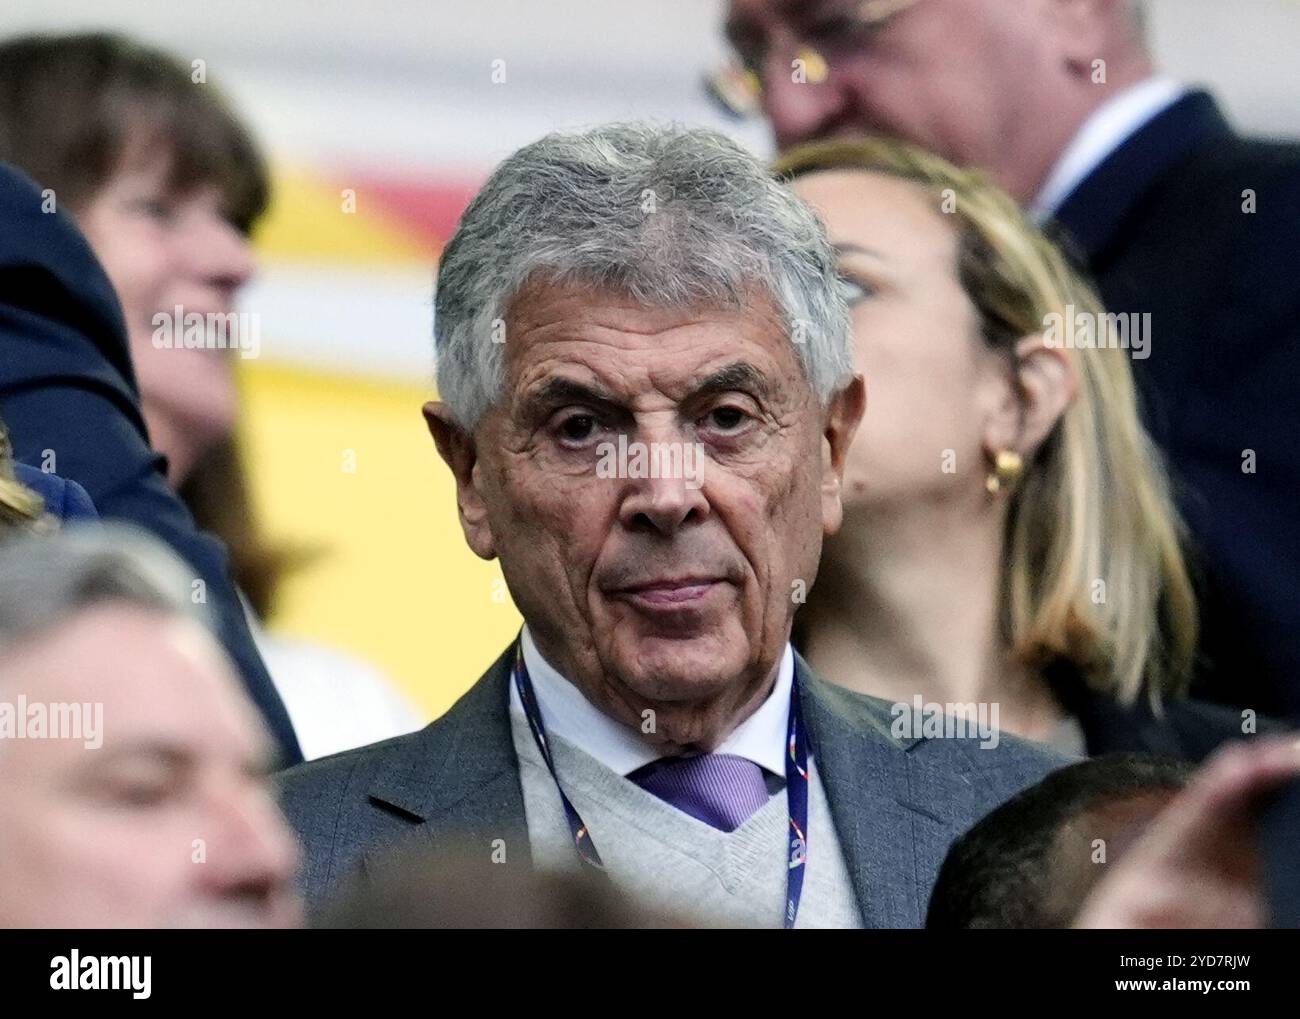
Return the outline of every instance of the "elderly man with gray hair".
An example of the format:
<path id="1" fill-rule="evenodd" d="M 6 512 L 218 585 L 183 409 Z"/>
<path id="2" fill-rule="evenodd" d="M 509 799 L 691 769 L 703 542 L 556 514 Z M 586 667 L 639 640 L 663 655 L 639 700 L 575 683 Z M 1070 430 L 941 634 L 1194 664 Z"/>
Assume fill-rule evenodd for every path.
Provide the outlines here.
<path id="1" fill-rule="evenodd" d="M 789 644 L 793 615 L 815 577 L 823 538 L 840 526 L 842 462 L 864 408 L 864 381 L 852 374 L 847 311 L 837 287 L 834 254 L 815 215 L 744 150 L 713 131 L 617 124 L 573 135 L 552 134 L 507 158 L 469 207 L 440 261 L 435 326 L 441 401 L 424 408 L 430 431 L 457 484 L 460 521 L 468 544 L 483 559 L 497 558 L 525 624 L 519 638 L 445 716 L 418 733 L 296 767 L 283 776 L 283 803 L 306 848 L 305 888 L 316 905 L 404 839 L 454 847 L 511 868 L 588 869 L 669 911 L 735 927 L 918 926 L 946 846 L 984 813 L 1055 766 L 1056 759 L 1010 737 L 896 732 L 891 705 L 830 686 L 811 673 Z"/>

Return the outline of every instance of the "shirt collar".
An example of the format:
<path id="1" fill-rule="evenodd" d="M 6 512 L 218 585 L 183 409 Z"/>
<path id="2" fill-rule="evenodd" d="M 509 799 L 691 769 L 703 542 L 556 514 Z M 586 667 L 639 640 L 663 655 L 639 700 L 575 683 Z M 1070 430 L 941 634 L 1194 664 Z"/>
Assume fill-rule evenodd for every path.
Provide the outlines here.
<path id="1" fill-rule="evenodd" d="M 542 658 L 525 624 L 521 636 L 522 652 L 546 731 L 579 748 L 605 766 L 624 776 L 664 756 L 662 748 L 643 739 L 637 730 L 611 719 L 588 701 L 579 689 Z M 793 648 L 787 643 L 781 658 L 772 692 L 759 707 L 713 751 L 743 757 L 779 776 L 783 776 L 791 692 L 794 676 Z M 511 705 L 516 711 L 523 711 L 516 687 L 511 683 Z"/>
<path id="2" fill-rule="evenodd" d="M 1040 223 L 1055 214 L 1074 190 L 1113 152 L 1148 122 L 1179 99 L 1186 90 L 1172 78 L 1155 75 L 1121 92 L 1100 106 L 1088 117 L 1058 160 L 1030 207 L 1033 217 Z"/>

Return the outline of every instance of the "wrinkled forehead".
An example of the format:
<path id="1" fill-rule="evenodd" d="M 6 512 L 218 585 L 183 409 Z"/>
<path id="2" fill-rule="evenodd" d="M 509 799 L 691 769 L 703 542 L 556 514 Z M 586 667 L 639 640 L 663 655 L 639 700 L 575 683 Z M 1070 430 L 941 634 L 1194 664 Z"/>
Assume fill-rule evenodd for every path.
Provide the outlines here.
<path id="1" fill-rule="evenodd" d="M 599 385 L 626 400 L 651 390 L 680 398 L 707 382 L 716 388 L 729 381 L 763 389 L 769 397 L 808 386 L 791 338 L 773 299 L 757 287 L 734 304 L 713 302 L 675 307 L 645 304 L 628 295 L 591 285 L 535 283 L 522 290 L 511 304 L 505 322 L 506 386 L 515 400 L 557 380 L 569 379 Z"/>

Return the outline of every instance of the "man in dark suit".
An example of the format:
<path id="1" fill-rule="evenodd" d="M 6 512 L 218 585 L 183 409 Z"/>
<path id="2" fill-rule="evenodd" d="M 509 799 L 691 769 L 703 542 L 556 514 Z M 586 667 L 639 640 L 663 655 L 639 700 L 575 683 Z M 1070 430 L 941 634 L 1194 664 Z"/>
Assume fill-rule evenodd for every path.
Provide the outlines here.
<path id="1" fill-rule="evenodd" d="M 1205 670 L 1197 685 L 1203 694 L 1262 713 L 1295 714 L 1300 706 L 1300 609 L 1294 588 L 1300 573 L 1300 449 L 1294 439 L 1300 426 L 1300 294 L 1294 268 L 1300 261 L 1300 147 L 1245 139 L 1233 133 L 1211 97 L 1156 74 L 1146 45 L 1141 0 L 1024 4 L 1014 0 L 883 0 L 794 4 L 778 0 L 731 0 L 727 34 L 762 87 L 761 102 L 781 147 L 844 133 L 880 132 L 907 139 L 962 165 L 981 167 L 1040 217 L 1057 219 L 1092 272 L 1110 312 L 1149 316 L 1150 329 L 1132 358 L 1147 426 L 1168 456 L 1202 571 Z"/>
<path id="2" fill-rule="evenodd" d="M 228 574 L 225 551 L 216 540 L 196 529 L 191 517 L 165 480 L 162 460 L 149 446 L 118 304 L 112 288 L 81 234 L 62 214 L 47 212 L 47 199 L 28 178 L 0 164 L 0 418 L 6 423 L 17 460 L 76 482 L 86 489 L 102 517 L 132 522 L 155 533 L 194 568 L 197 588 L 214 611 L 220 637 L 237 665 L 249 694 L 269 724 L 287 764 L 302 759 L 291 724 L 250 636 L 239 597 Z"/>
<path id="3" fill-rule="evenodd" d="M 835 256 L 812 212 L 740 147 L 713 132 L 614 124 L 579 135 L 551 135 L 506 159 L 473 202 L 441 259 L 436 311 L 440 401 L 424 409 L 439 451 L 455 475 L 463 533 L 478 556 L 498 559 L 526 624 L 520 637 L 446 716 L 421 732 L 300 766 L 283 776 L 283 806 L 306 846 L 305 890 L 315 905 L 409 839 L 489 859 L 503 868 L 592 869 L 671 914 L 740 926 L 918 926 L 944 849 L 983 813 L 1057 764 L 1047 751 L 996 733 L 996 722 L 921 713 L 835 688 L 817 678 L 789 647 L 794 612 L 815 577 L 823 536 L 839 526 L 843 458 L 864 408 L 863 379 L 853 376 L 847 309 L 835 284 Z"/>

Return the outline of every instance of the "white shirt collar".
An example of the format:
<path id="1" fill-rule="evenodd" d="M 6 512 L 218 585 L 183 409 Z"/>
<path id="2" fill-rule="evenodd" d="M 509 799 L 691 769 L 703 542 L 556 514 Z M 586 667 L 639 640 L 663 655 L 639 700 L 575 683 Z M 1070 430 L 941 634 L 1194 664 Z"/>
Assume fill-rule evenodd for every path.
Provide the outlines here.
<path id="1" fill-rule="evenodd" d="M 590 703 L 577 688 L 544 660 L 525 625 L 521 634 L 522 652 L 547 733 L 563 738 L 615 772 L 623 776 L 664 756 L 662 748 L 644 740 L 638 730 L 615 721 Z M 714 752 L 742 756 L 779 776 L 784 776 L 785 747 L 794 667 L 793 648 L 787 643 L 778 668 L 774 688 L 762 705 L 733 731 Z M 514 711 L 523 712 L 516 687 L 511 682 L 511 701 Z"/>
<path id="2" fill-rule="evenodd" d="M 1088 117 L 1058 160 L 1030 207 L 1031 214 L 1039 223 L 1055 214 L 1074 190 L 1115 150 L 1149 121 L 1180 98 L 1186 89 L 1172 78 L 1155 75 L 1111 98 Z"/>

